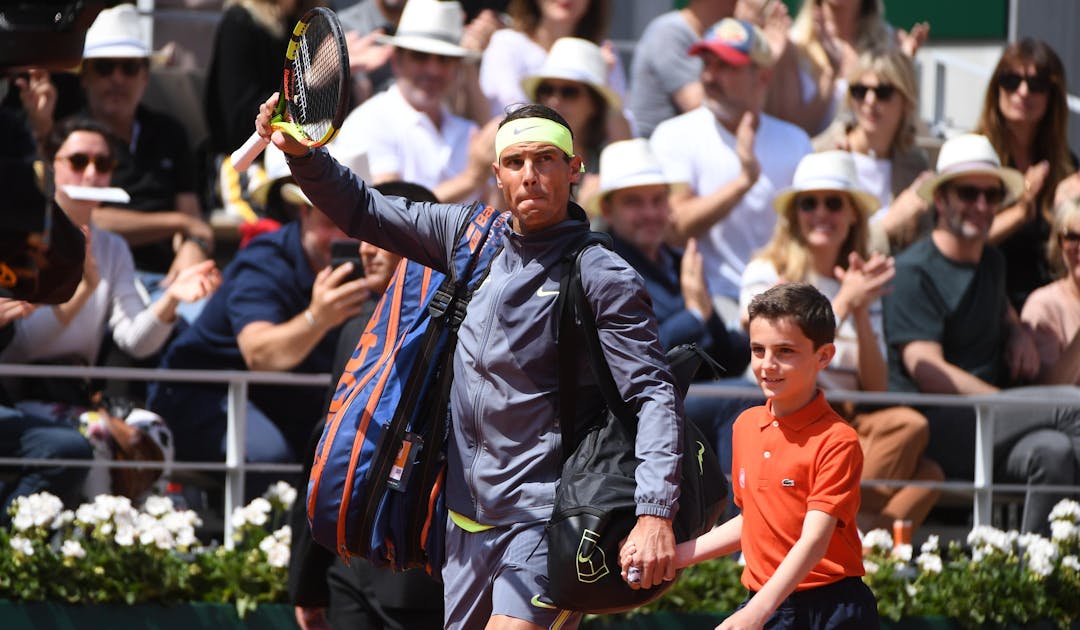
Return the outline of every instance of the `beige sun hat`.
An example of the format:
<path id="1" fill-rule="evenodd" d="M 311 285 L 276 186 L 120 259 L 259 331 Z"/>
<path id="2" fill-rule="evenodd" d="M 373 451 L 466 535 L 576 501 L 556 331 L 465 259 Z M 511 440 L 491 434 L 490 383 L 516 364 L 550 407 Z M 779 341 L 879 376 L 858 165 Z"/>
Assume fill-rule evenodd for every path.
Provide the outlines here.
<path id="1" fill-rule="evenodd" d="M 1006 207 L 1023 193 L 1025 186 L 1024 176 L 1017 170 L 1006 167 L 1002 167 L 999 156 L 986 136 L 975 134 L 962 134 L 946 141 L 942 146 L 938 156 L 935 177 L 923 183 L 918 190 L 919 196 L 928 202 L 933 202 L 934 193 L 941 184 L 961 176 L 978 175 L 992 175 L 1001 180 L 1006 190 L 1006 198 L 1002 203 L 1002 207 Z"/>
<path id="2" fill-rule="evenodd" d="M 384 35 L 377 38 L 378 42 L 402 48 L 437 55 L 452 57 L 478 57 L 479 53 L 459 46 L 464 32 L 465 13 L 460 3 L 455 1 L 435 0 L 408 0 L 402 12 L 395 35 L 391 36 Z"/>
<path id="3" fill-rule="evenodd" d="M 661 184 L 666 185 L 679 183 L 666 176 L 658 159 L 652 152 L 648 141 L 641 138 L 614 142 L 605 147 L 599 156 L 599 191 L 589 200 L 587 209 L 594 214 L 599 212 L 602 200 L 612 192 L 632 187 Z"/>
<path id="4" fill-rule="evenodd" d="M 618 93 L 611 89 L 607 84 L 608 71 L 601 48 L 593 42 L 581 38 L 565 37 L 555 41 L 542 66 L 533 74 L 523 79 L 521 83 L 523 90 L 530 100 L 536 102 L 536 91 L 540 83 L 545 79 L 555 79 L 585 83 L 600 93 L 610 106 L 615 109 L 622 109 L 622 100 Z"/>
<path id="5" fill-rule="evenodd" d="M 287 180 L 291 182 L 292 177 L 285 153 L 271 143 L 263 152 L 263 176 L 256 178 L 252 178 L 249 187 L 250 198 L 259 205 L 265 206 L 270 191 L 277 182 Z M 346 152 L 333 141 L 327 147 L 329 153 L 342 164 L 354 172 L 357 176 L 366 181 L 372 180 L 366 152 Z M 292 197 L 286 199 L 291 202 L 312 205 L 299 188 L 294 186 L 297 191 L 291 191 Z M 283 186 L 281 193 L 283 197 L 286 193 Z M 299 190 L 300 196 L 296 195 Z"/>
<path id="6" fill-rule="evenodd" d="M 857 207 L 865 216 L 870 217 L 880 206 L 879 198 L 861 188 L 852 154 L 846 151 L 826 151 L 805 155 L 797 165 L 791 186 L 783 190 L 774 197 L 773 204 L 775 211 L 782 214 L 786 212 L 798 194 L 811 191 L 840 191 L 849 194 Z"/>
<path id="7" fill-rule="evenodd" d="M 146 58 L 150 56 L 151 50 L 142 27 L 136 6 L 130 4 L 123 4 L 101 11 L 87 31 L 85 37 L 83 59 L 99 58 Z"/>

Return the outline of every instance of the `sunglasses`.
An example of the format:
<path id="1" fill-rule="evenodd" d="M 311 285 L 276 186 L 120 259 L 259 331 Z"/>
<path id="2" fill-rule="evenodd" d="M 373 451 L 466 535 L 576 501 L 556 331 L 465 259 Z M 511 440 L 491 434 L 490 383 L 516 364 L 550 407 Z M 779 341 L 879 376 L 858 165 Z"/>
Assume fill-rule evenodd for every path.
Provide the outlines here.
<path id="1" fill-rule="evenodd" d="M 1080 245 L 1080 233 L 1069 230 L 1065 230 L 1058 236 L 1062 244 L 1066 244 L 1072 246 Z"/>
<path id="2" fill-rule="evenodd" d="M 89 66 L 93 72 L 101 76 L 111 76 L 118 67 L 122 74 L 127 77 L 135 77 L 146 64 L 146 60 L 142 59 L 116 59 L 98 58 L 89 60 Z"/>
<path id="3" fill-rule="evenodd" d="M 1010 93 L 1012 93 L 1019 89 L 1021 83 L 1026 83 L 1029 92 L 1034 93 L 1043 93 L 1048 92 L 1051 86 L 1051 82 L 1048 78 L 1038 75 L 1023 75 L 1012 72 L 1003 73 L 998 76 L 998 82 L 1001 88 Z"/>
<path id="4" fill-rule="evenodd" d="M 549 83 L 541 83 L 536 90 L 536 96 L 538 100 L 549 98 L 556 95 L 562 100 L 574 100 L 581 97 L 584 92 L 584 87 L 576 85 L 561 85 L 557 86 Z"/>
<path id="5" fill-rule="evenodd" d="M 796 206 L 800 211 L 809 213 L 815 211 L 817 207 L 821 204 L 831 213 L 839 213 L 844 207 L 843 199 L 837 195 L 829 195 L 822 198 L 815 196 L 808 195 L 799 197 L 796 202 Z"/>
<path id="6" fill-rule="evenodd" d="M 966 203 L 975 203 L 981 194 L 989 205 L 999 204 L 1004 198 L 1006 193 L 1004 189 L 999 187 L 993 188 L 981 188 L 976 186 L 966 185 L 952 187 L 957 197 L 962 201 Z"/>
<path id="7" fill-rule="evenodd" d="M 111 156 L 102 154 L 92 155 L 84 153 L 75 153 L 65 156 L 57 156 L 57 159 L 67 160 L 73 170 L 80 173 L 86 170 L 90 163 L 94 164 L 95 170 L 99 173 L 111 173 L 116 166 L 116 162 Z"/>
<path id="8" fill-rule="evenodd" d="M 869 92 L 873 92 L 876 100 L 884 102 L 890 100 L 897 90 L 896 86 L 885 83 L 874 86 L 858 83 L 849 86 L 849 93 L 852 98 L 857 101 L 863 101 Z"/>

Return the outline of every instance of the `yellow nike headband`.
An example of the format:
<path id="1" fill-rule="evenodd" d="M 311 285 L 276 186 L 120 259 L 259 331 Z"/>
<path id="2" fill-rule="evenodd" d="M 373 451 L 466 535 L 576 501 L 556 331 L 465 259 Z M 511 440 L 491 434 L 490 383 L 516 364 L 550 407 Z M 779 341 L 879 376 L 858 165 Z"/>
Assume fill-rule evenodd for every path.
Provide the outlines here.
<path id="1" fill-rule="evenodd" d="M 560 149 L 569 157 L 574 157 L 573 144 L 570 129 L 552 120 L 536 117 L 517 119 L 505 124 L 497 131 L 495 141 L 496 161 L 500 160 L 502 152 L 511 145 L 524 142 L 540 142 L 553 145 Z"/>

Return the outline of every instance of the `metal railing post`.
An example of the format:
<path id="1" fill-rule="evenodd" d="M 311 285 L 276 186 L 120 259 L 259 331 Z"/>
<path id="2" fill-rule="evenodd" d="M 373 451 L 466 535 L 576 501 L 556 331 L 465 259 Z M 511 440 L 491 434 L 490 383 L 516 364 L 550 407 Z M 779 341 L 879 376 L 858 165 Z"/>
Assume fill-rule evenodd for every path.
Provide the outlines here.
<path id="1" fill-rule="evenodd" d="M 987 404 L 983 403 L 975 406 L 976 419 L 974 490 L 973 525 L 991 525 L 993 484 L 994 418 L 993 409 Z"/>
<path id="2" fill-rule="evenodd" d="M 935 55 L 933 58 L 935 86 L 934 89 L 934 101 L 933 124 L 937 126 L 943 126 L 945 123 L 946 69 L 946 65 L 944 61 Z"/>
<path id="3" fill-rule="evenodd" d="M 227 405 L 225 511 L 224 518 L 224 541 L 226 548 L 233 548 L 233 529 L 232 516 L 234 509 L 244 505 L 245 468 L 246 454 L 245 443 L 247 414 L 248 384 L 246 380 L 236 379 L 229 382 Z"/>

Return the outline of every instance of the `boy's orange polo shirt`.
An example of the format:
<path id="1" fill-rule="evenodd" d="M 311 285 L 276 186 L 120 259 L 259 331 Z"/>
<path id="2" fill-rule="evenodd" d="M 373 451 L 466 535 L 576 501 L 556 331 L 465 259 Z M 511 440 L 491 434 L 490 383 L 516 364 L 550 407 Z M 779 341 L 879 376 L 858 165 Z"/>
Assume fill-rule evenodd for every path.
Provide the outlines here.
<path id="1" fill-rule="evenodd" d="M 836 517 L 838 521 L 825 555 L 796 587 L 797 591 L 830 584 L 848 576 L 864 575 L 861 550 L 855 519 L 860 503 L 859 485 L 863 463 L 863 457 L 856 432 L 827 403 L 820 390 L 812 402 L 790 416 L 776 417 L 771 412 L 771 401 L 742 413 L 734 424 L 732 484 L 736 503 L 744 511 L 741 542 L 746 564 L 742 577 L 743 584 L 752 591 L 760 590 L 801 535 L 804 518 L 808 510 L 818 510 Z"/>

